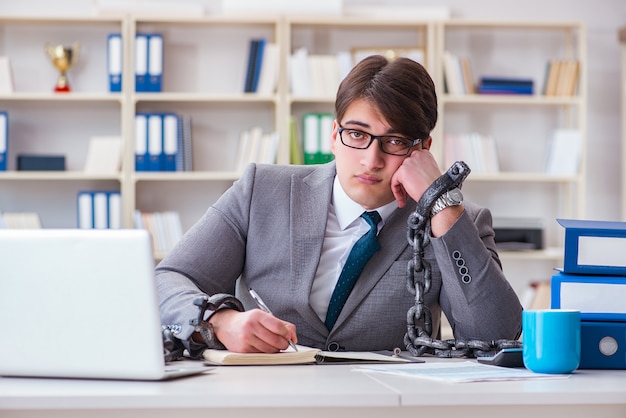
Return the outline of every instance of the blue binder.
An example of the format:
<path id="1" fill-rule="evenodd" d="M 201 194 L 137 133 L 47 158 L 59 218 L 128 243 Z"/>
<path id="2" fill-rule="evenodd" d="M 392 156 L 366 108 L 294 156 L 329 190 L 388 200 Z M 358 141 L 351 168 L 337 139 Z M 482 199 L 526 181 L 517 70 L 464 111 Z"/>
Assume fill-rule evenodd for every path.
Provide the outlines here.
<path id="1" fill-rule="evenodd" d="M 122 88 L 122 82 L 123 52 L 121 34 L 117 33 L 108 35 L 107 50 L 107 60 L 109 83 L 109 92 L 121 92 Z"/>
<path id="2" fill-rule="evenodd" d="M 614 321 L 626 321 L 626 276 L 586 275 L 580 275 L 560 273 L 552 276 L 551 285 L 551 307 L 555 309 L 573 309 L 581 311 L 581 320 Z"/>
<path id="3" fill-rule="evenodd" d="M 147 57 L 148 61 L 148 70 L 147 91 L 152 92 L 162 92 L 163 60 L 163 36 L 160 34 L 148 34 L 148 53 Z"/>
<path id="4" fill-rule="evenodd" d="M 148 152 L 149 156 L 148 169 L 150 171 L 163 171 L 165 165 L 163 149 L 163 118 L 161 114 L 153 113 L 148 114 Z"/>
<path id="5" fill-rule="evenodd" d="M 134 141 L 135 145 L 135 171 L 138 172 L 149 171 L 148 137 L 148 114 L 142 113 L 137 113 L 135 116 L 135 137 Z"/>
<path id="6" fill-rule="evenodd" d="M 564 265 L 563 269 L 565 273 L 611 275 L 626 275 L 626 222 L 612 221 L 556 219 L 565 229 Z"/>
<path id="7" fill-rule="evenodd" d="M 179 145 L 179 119 L 177 115 L 173 113 L 167 113 L 163 115 L 163 144 L 164 164 L 163 171 L 178 171 L 177 163 L 179 160 L 179 154 L 182 154 Z"/>
<path id="8" fill-rule="evenodd" d="M 0 171 L 7 171 L 8 142 L 8 114 L 5 110 L 0 113 Z"/>
<path id="9" fill-rule="evenodd" d="M 579 369 L 626 369 L 626 322 L 609 322 L 581 321 L 581 359 Z"/>
<path id="10" fill-rule="evenodd" d="M 149 92 L 148 66 L 148 34 L 137 33 L 135 40 L 135 92 Z"/>

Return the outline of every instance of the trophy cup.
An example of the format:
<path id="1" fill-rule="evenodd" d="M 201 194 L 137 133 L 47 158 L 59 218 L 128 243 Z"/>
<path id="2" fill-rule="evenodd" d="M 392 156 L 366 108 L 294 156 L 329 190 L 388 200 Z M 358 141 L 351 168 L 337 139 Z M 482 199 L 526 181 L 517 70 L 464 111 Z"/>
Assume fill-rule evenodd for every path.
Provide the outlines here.
<path id="1" fill-rule="evenodd" d="M 71 90 L 68 82 L 66 73 L 77 61 L 79 44 L 76 42 L 70 47 L 66 47 L 62 45 L 52 46 L 47 43 L 45 49 L 53 64 L 60 73 L 57 83 L 54 90 L 56 92 L 70 92 Z"/>

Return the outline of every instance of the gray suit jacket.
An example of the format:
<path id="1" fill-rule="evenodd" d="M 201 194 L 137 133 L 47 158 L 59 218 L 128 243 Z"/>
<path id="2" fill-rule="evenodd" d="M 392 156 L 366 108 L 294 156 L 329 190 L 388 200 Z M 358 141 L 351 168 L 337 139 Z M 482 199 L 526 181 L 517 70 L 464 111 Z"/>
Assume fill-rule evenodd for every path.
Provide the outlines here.
<path id="1" fill-rule="evenodd" d="M 416 302 L 407 289 L 407 264 L 413 253 L 407 241 L 407 217 L 416 209 L 414 200 L 398 210 L 387 220 L 378 237 L 381 248 L 366 265 L 333 329 L 329 332 L 309 304 L 310 291 L 321 254 L 335 173 L 334 162 L 323 165 L 297 166 L 251 165 L 233 187 L 226 192 L 187 233 L 176 247 L 157 267 L 157 280 L 163 324 L 178 324 L 183 328 L 179 336 L 185 340 L 193 331 L 188 319 L 197 317 L 198 311 L 191 301 L 198 296 L 231 291 L 240 276 L 243 284 L 256 290 L 277 317 L 296 324 L 299 344 L 326 349 L 334 342 L 346 350 L 379 350 L 403 347 L 407 310 Z M 433 337 L 437 337 L 442 308 L 451 324 L 456 338 L 472 338 L 484 340 L 515 339 L 521 334 L 521 304 L 504 276 L 495 248 L 490 212 L 466 201 L 464 213 L 444 236 L 432 239 L 424 254 L 432 266 L 432 287 L 424 298 L 433 315 Z M 470 275 L 471 281 L 464 283 L 461 279 L 463 273 Z"/>

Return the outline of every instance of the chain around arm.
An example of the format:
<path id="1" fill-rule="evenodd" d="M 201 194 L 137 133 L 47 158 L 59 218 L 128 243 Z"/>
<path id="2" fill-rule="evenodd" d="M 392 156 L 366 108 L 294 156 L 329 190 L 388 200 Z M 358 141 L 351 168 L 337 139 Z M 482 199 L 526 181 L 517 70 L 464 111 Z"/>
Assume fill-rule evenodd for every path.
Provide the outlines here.
<path id="1" fill-rule="evenodd" d="M 471 357 L 492 355 L 504 348 L 520 347 L 520 341 L 504 340 L 491 341 L 467 340 L 438 340 L 431 338 L 432 332 L 432 316 L 430 310 L 424 303 L 424 295 L 430 291 L 432 270 L 431 265 L 424 259 L 424 248 L 430 244 L 430 216 L 431 210 L 436 200 L 447 191 L 456 187 L 460 187 L 471 170 L 463 161 L 457 161 L 427 189 L 418 202 L 415 211 L 409 216 L 408 221 L 407 239 L 413 250 L 413 256 L 407 266 L 407 287 L 409 292 L 415 296 L 415 303 L 407 313 L 407 332 L 404 338 L 404 343 L 408 351 L 415 356 L 430 354 L 440 357 Z"/>

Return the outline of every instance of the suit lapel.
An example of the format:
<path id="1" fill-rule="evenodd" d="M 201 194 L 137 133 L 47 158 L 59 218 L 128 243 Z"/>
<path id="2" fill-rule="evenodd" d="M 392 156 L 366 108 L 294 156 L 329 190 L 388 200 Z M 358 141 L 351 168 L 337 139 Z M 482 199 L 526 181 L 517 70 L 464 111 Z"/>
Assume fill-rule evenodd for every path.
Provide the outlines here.
<path id="1" fill-rule="evenodd" d="M 309 324 L 322 333 L 327 333 L 325 326 L 310 305 L 310 294 L 317 267 L 320 259 L 324 238 L 329 206 L 332 198 L 332 190 L 335 173 L 335 164 L 331 163 L 320 167 L 304 178 L 293 176 L 291 185 L 290 202 L 291 206 L 289 223 L 291 246 L 291 273 L 292 293 L 296 306 L 300 306 L 300 313 Z"/>

